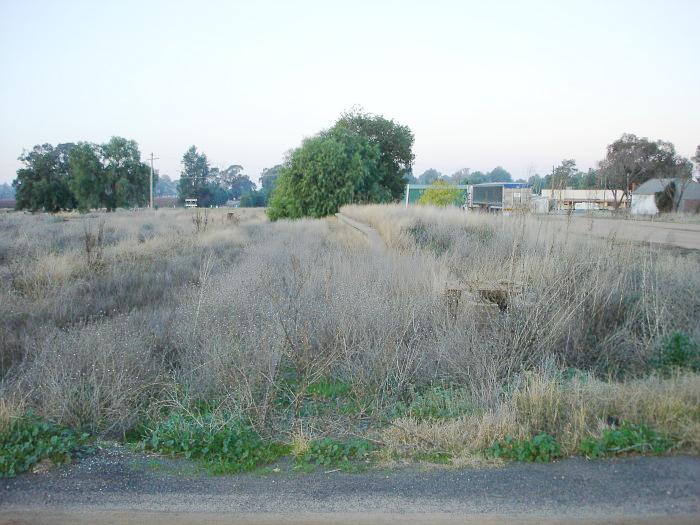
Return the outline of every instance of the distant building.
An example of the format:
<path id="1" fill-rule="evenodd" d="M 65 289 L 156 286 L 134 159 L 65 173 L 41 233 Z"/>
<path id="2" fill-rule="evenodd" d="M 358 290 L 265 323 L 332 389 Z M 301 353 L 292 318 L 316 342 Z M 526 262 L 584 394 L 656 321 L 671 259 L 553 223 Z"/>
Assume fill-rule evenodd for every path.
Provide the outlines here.
<path id="1" fill-rule="evenodd" d="M 16 200 L 14 199 L 0 199 L 0 209 L 14 209 L 16 204 Z"/>
<path id="2" fill-rule="evenodd" d="M 528 209 L 531 196 L 531 190 L 527 183 L 501 182 L 477 184 L 472 186 L 468 201 L 468 208 L 479 209 L 489 211 L 509 211 L 517 209 Z"/>
<path id="3" fill-rule="evenodd" d="M 655 178 L 647 181 L 641 185 L 632 192 L 631 203 L 631 213 L 638 215 L 655 215 L 659 213 L 656 201 L 657 194 L 666 191 L 670 184 L 675 183 L 674 205 L 680 213 L 696 213 L 700 212 L 700 183 L 691 180 L 673 179 L 663 179 Z"/>
<path id="4" fill-rule="evenodd" d="M 614 207 L 617 201 L 621 206 L 625 205 L 624 201 L 620 202 L 623 198 L 623 189 L 614 190 L 610 189 L 542 189 L 542 196 L 554 201 L 554 207 L 558 209 L 593 210 Z"/>

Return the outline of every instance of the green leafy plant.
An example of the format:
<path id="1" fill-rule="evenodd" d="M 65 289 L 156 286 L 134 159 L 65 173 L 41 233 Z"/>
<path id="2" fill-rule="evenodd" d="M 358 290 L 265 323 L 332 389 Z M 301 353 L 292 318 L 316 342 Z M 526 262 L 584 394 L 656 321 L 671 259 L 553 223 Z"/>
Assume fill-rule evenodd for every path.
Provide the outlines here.
<path id="1" fill-rule="evenodd" d="M 318 397 L 326 399 L 334 399 L 346 395 L 350 391 L 351 387 L 349 383 L 342 381 L 325 378 L 322 378 L 310 384 L 306 389 L 307 396 Z"/>
<path id="2" fill-rule="evenodd" d="M 325 439 L 315 440 L 310 442 L 308 447 L 303 454 L 297 456 L 296 460 L 297 466 L 311 465 L 315 465 L 323 467 L 339 467 L 347 470 L 351 469 L 353 461 L 367 460 L 371 452 L 375 450 L 376 446 L 369 441 L 360 438 L 342 441 L 331 438 L 323 438 Z"/>
<path id="3" fill-rule="evenodd" d="M 398 403 L 391 413 L 396 417 L 411 417 L 419 420 L 442 419 L 454 418 L 469 413 L 473 413 L 475 409 L 471 398 L 465 389 L 435 386 L 418 393 L 414 393 L 410 403 Z"/>
<path id="4" fill-rule="evenodd" d="M 201 461 L 212 473 L 234 473 L 250 470 L 262 464 L 268 463 L 288 452 L 288 447 L 262 439 L 251 427 L 244 424 L 237 419 L 232 419 L 222 424 L 210 414 L 205 414 L 198 417 L 176 413 L 158 424 L 148 433 L 144 441 L 145 448 L 165 454 L 182 456 L 186 458 Z"/>
<path id="5" fill-rule="evenodd" d="M 528 440 L 518 440 L 508 436 L 502 441 L 497 442 L 487 450 L 488 454 L 494 457 L 519 461 L 538 462 L 549 462 L 562 456 L 561 448 L 554 437 L 549 434 L 541 433 Z"/>
<path id="6" fill-rule="evenodd" d="M 682 331 L 676 331 L 671 334 L 662 341 L 658 348 L 656 353 L 652 356 L 651 361 L 652 367 L 661 371 L 668 372 L 674 370 L 688 370 L 696 372 L 700 371 L 700 344 L 690 335 Z"/>
<path id="7" fill-rule="evenodd" d="M 585 456 L 593 458 L 630 453 L 643 453 L 662 454 L 673 448 L 673 442 L 668 436 L 651 429 L 645 425 L 636 425 L 629 423 L 623 423 L 620 427 L 605 429 L 599 438 L 583 440 L 579 448 L 580 452 Z"/>
<path id="8" fill-rule="evenodd" d="M 0 477 L 13 477 L 17 474 L 27 471 L 34 465 L 42 460 L 47 459 L 56 464 L 68 463 L 74 456 L 90 451 L 88 444 L 90 435 L 78 433 L 72 430 L 41 419 L 30 414 L 12 422 L 0 435 Z"/>

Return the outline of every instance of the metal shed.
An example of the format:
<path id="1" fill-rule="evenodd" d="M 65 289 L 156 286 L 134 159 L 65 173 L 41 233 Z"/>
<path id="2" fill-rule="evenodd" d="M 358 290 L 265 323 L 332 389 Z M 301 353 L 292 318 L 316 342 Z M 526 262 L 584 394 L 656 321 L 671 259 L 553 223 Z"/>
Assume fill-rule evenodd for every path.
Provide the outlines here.
<path id="1" fill-rule="evenodd" d="M 518 208 L 523 208 L 527 207 L 531 196 L 531 190 L 526 183 L 499 182 L 478 184 L 473 186 L 469 202 L 469 207 L 487 210 L 502 210 L 506 211 Z"/>

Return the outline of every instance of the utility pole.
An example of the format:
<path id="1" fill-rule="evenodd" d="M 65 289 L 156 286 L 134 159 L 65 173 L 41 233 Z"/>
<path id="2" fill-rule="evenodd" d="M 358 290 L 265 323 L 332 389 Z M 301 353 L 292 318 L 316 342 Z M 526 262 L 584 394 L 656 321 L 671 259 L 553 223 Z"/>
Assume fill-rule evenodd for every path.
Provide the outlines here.
<path id="1" fill-rule="evenodd" d="M 154 158 L 154 155 L 151 151 L 150 158 L 150 182 L 149 186 L 150 190 L 150 208 L 152 209 L 154 208 L 153 191 L 153 186 L 154 164 L 154 160 L 158 160 L 158 158 Z"/>

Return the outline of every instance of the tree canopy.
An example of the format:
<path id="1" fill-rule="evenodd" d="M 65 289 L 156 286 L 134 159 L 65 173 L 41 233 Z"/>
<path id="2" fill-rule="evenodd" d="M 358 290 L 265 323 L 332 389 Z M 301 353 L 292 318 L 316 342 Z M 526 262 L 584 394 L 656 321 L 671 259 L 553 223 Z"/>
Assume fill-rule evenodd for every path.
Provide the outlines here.
<path id="1" fill-rule="evenodd" d="M 455 186 L 444 180 L 437 180 L 432 183 L 430 187 L 425 190 L 418 201 L 419 204 L 443 207 L 459 204 L 459 200 L 461 196 L 461 192 Z"/>
<path id="2" fill-rule="evenodd" d="M 244 195 L 255 190 L 256 186 L 247 175 L 243 175 L 243 167 L 239 165 L 232 165 L 222 170 L 210 166 L 207 156 L 203 152 L 199 152 L 195 146 L 191 146 L 183 155 L 181 175 L 177 186 L 178 196 L 181 202 L 188 198 L 196 198 L 199 206 L 207 207 L 221 205 L 232 199 L 240 199 Z"/>
<path id="3" fill-rule="evenodd" d="M 424 184 L 428 185 L 431 184 L 437 180 L 442 179 L 443 176 L 444 175 L 435 169 L 431 168 L 424 171 L 417 179 L 419 184 Z"/>
<path id="4" fill-rule="evenodd" d="M 168 175 L 159 175 L 157 179 L 157 183 L 154 183 L 154 192 L 155 196 L 162 197 L 171 197 L 177 195 L 177 181 L 173 181 Z"/>
<path id="5" fill-rule="evenodd" d="M 23 153 L 18 159 L 24 164 L 17 172 L 17 177 L 13 182 L 16 194 L 16 209 L 42 210 L 50 212 L 73 209 L 76 205 L 76 199 L 70 188 L 69 154 L 75 145 L 71 143 L 63 143 L 55 147 L 50 144 L 36 145 L 31 151 Z"/>
<path id="6" fill-rule="evenodd" d="M 409 129 L 383 117 L 356 112 L 343 115 L 333 127 L 305 140 L 300 147 L 293 151 L 279 172 L 274 190 L 268 204 L 268 214 L 271 219 L 298 218 L 305 216 L 320 217 L 334 213 L 345 203 L 387 202 L 401 198 L 413 159 L 412 147 L 413 136 Z"/>
<path id="7" fill-rule="evenodd" d="M 366 113 L 361 110 L 353 110 L 343 114 L 334 126 L 336 130 L 345 130 L 364 137 L 370 145 L 378 147 L 379 157 L 377 168 L 379 185 L 389 190 L 393 199 L 400 199 L 405 189 L 406 177 L 410 172 L 415 157 L 412 150 L 414 141 L 414 136 L 409 127 L 397 123 L 382 116 Z"/>
<path id="8" fill-rule="evenodd" d="M 55 147 L 49 144 L 37 145 L 29 152 L 24 153 L 20 158 L 24 166 L 17 171 L 17 177 L 13 183 L 16 190 L 16 208 L 52 212 L 77 208 L 84 210 L 104 207 L 110 212 L 119 207 L 146 205 L 149 198 L 150 170 L 140 159 L 140 153 L 136 141 L 113 136 L 108 143 L 99 145 L 86 142 L 60 144 Z"/>
<path id="9" fill-rule="evenodd" d="M 654 141 L 631 134 L 625 134 L 620 138 L 608 146 L 605 159 L 600 162 L 600 177 L 605 188 L 615 190 L 622 189 L 621 201 L 623 196 L 628 197 L 633 188 L 653 178 L 672 178 L 689 179 L 692 174 L 692 166 L 690 162 L 676 153 L 672 143 L 659 140 Z"/>

